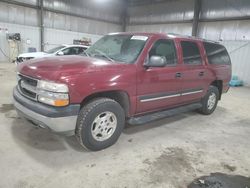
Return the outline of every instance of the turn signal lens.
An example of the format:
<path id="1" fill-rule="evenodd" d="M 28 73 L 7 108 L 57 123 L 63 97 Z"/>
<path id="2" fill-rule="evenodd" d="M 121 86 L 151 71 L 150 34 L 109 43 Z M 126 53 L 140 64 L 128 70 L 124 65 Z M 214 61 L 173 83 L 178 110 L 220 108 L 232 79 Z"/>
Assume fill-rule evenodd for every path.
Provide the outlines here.
<path id="1" fill-rule="evenodd" d="M 63 106 L 67 106 L 69 103 L 69 101 L 67 100 L 55 100 L 54 102 L 54 106 L 60 107 Z"/>
<path id="2" fill-rule="evenodd" d="M 43 81 L 40 81 L 39 84 L 40 84 L 37 91 L 38 97 L 38 101 L 49 105 L 58 107 L 67 106 L 69 103 L 69 97 L 68 92 L 67 94 L 68 88 L 63 84 L 59 84 L 51 83 Z"/>
<path id="3" fill-rule="evenodd" d="M 38 96 L 38 101 L 39 101 L 46 104 L 58 107 L 67 106 L 69 104 L 69 100 L 67 99 L 53 99 L 42 96 Z"/>

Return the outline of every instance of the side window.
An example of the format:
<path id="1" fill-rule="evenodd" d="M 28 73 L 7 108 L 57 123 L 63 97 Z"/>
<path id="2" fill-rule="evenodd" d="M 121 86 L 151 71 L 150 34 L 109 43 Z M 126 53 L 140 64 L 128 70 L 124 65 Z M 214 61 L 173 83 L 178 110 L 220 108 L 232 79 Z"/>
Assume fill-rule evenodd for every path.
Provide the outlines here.
<path id="1" fill-rule="evenodd" d="M 71 55 L 71 48 L 67 48 L 61 51 L 65 54 L 63 55 Z"/>
<path id="2" fill-rule="evenodd" d="M 75 55 L 79 54 L 79 48 L 77 47 L 70 47 L 63 50 L 64 55 Z"/>
<path id="3" fill-rule="evenodd" d="M 78 48 L 78 53 L 76 54 L 80 54 L 84 52 L 85 48 L 81 47 Z"/>
<path id="4" fill-rule="evenodd" d="M 149 53 L 149 57 L 154 56 L 164 56 L 166 58 L 168 66 L 169 65 L 173 65 L 177 63 L 177 61 L 176 50 L 175 45 L 173 40 L 161 39 L 157 41 L 156 41 L 153 46 Z"/>
<path id="5" fill-rule="evenodd" d="M 181 41 L 181 45 L 183 53 L 183 58 L 184 64 L 193 65 L 197 65 L 202 64 L 202 60 L 198 46 L 195 42 L 185 41 Z"/>
<path id="6" fill-rule="evenodd" d="M 71 54 L 69 55 L 75 55 L 79 54 L 79 49 L 81 48 L 77 47 L 72 47 L 71 50 Z"/>
<path id="7" fill-rule="evenodd" d="M 204 42 L 204 47 L 208 58 L 209 64 L 225 64 L 230 65 L 231 63 L 231 61 L 228 53 L 225 47 L 219 44 L 212 43 L 206 42 Z"/>

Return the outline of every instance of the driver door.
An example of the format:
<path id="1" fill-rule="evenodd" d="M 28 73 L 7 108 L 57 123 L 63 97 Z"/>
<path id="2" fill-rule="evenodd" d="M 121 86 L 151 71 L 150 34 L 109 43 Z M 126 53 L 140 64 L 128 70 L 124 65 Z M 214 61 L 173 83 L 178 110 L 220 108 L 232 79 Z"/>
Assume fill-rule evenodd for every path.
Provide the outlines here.
<path id="1" fill-rule="evenodd" d="M 181 68 L 178 62 L 175 43 L 173 39 L 158 39 L 153 45 L 149 52 L 148 57 L 148 61 L 151 56 L 164 56 L 167 61 L 167 65 L 164 67 L 152 67 L 140 69 L 138 73 L 137 94 L 138 92 L 137 103 L 137 113 L 140 113 L 159 110 L 173 107 L 180 103 L 181 78 L 179 77 L 180 69 Z"/>

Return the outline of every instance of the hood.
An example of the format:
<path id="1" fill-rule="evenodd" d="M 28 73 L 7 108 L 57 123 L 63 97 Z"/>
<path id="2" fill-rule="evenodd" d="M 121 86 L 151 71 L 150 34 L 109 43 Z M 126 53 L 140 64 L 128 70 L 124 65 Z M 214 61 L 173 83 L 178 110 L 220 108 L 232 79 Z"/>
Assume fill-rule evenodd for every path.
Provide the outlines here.
<path id="1" fill-rule="evenodd" d="M 31 57 L 35 58 L 48 56 L 52 55 L 44 52 L 33 52 L 29 53 L 24 53 L 19 55 L 18 57 L 29 58 L 27 57 Z"/>
<path id="2" fill-rule="evenodd" d="M 59 79 L 59 77 L 64 76 L 64 77 L 85 73 L 91 73 L 99 71 L 107 71 L 111 69 L 121 70 L 125 65 L 119 63 L 102 60 L 101 59 L 91 58 L 83 56 L 59 56 L 55 57 L 48 57 L 36 59 L 31 60 L 21 64 L 18 67 L 18 72 L 25 75 L 36 78 L 40 79 L 49 80 L 55 81 Z"/>

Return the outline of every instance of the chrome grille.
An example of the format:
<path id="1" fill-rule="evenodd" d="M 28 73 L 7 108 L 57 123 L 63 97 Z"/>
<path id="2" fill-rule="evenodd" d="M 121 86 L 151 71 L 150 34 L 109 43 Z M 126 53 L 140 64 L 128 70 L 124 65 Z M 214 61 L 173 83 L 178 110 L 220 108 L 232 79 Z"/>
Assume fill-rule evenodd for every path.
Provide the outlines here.
<path id="1" fill-rule="evenodd" d="M 35 86 L 37 86 L 37 82 L 38 82 L 36 79 L 26 76 L 19 74 L 18 75 L 21 80 L 23 80 L 30 85 Z"/>
<path id="2" fill-rule="evenodd" d="M 18 88 L 20 93 L 26 97 L 32 99 L 32 100 L 36 100 L 37 98 L 37 87 L 36 87 L 38 82 L 39 81 L 35 79 L 24 75 L 18 74 L 18 79 L 19 77 L 18 84 Z"/>

